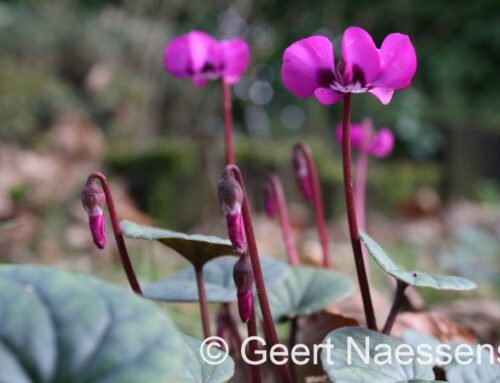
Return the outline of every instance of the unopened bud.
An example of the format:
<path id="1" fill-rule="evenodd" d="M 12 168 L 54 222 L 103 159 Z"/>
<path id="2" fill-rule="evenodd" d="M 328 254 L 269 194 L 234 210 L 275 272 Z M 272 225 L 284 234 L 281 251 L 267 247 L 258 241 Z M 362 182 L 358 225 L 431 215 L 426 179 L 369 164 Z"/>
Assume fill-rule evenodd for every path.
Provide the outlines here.
<path id="1" fill-rule="evenodd" d="M 299 188 L 304 199 L 304 200 L 309 201 L 312 199 L 312 195 L 311 182 L 308 169 L 306 160 L 303 154 L 296 151 L 293 156 L 292 161 L 294 169 Z"/>
<path id="2" fill-rule="evenodd" d="M 269 180 L 264 184 L 263 193 L 264 191 L 264 195 L 265 211 L 267 216 L 272 219 L 275 216 L 277 208 L 277 202 L 275 193 L 272 185 L 270 181 Z"/>
<path id="3" fill-rule="evenodd" d="M 221 206 L 225 215 L 229 238 L 236 251 L 243 253 L 246 248 L 243 219 L 242 214 L 243 192 L 240 185 L 231 175 L 224 173 L 218 185 L 218 195 Z"/>
<path id="4" fill-rule="evenodd" d="M 104 212 L 105 202 L 106 200 L 104 192 L 97 182 L 93 179 L 89 179 L 86 184 L 81 194 L 82 204 L 89 218 L 89 227 L 95 244 L 99 249 L 103 249 L 106 244 L 106 236 Z"/>
<path id="5" fill-rule="evenodd" d="M 243 255 L 235 264 L 233 270 L 233 277 L 237 290 L 238 306 L 240 318 L 245 323 L 250 320 L 253 310 L 253 291 L 254 277 L 251 263 L 248 255 Z"/>

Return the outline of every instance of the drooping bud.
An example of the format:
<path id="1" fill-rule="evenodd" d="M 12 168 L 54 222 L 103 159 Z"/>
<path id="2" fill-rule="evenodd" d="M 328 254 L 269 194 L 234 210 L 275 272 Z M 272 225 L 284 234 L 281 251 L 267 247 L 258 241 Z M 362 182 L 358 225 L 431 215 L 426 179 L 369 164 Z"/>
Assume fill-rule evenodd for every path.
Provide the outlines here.
<path id="1" fill-rule="evenodd" d="M 81 194 L 82 204 L 89 218 L 89 227 L 95 244 L 99 249 L 103 249 L 106 244 L 106 236 L 105 223 L 104 210 L 106 198 L 104 193 L 100 185 L 95 180 L 91 178 L 87 182 Z"/>
<path id="2" fill-rule="evenodd" d="M 394 135 L 389 128 L 382 128 L 373 138 L 370 144 L 369 153 L 376 157 L 386 157 L 390 155 L 394 147 Z"/>
<path id="3" fill-rule="evenodd" d="M 267 180 L 264 185 L 263 191 L 264 195 L 265 210 L 266 214 L 270 219 L 274 218 L 276 213 L 277 207 L 277 202 L 275 193 L 272 185 L 270 181 L 268 180 Z"/>
<path id="4" fill-rule="evenodd" d="M 303 154 L 299 152 L 295 152 L 293 156 L 292 161 L 294 169 L 299 188 L 304 199 L 304 200 L 309 201 L 312 199 L 312 195 L 311 182 L 306 160 Z"/>
<path id="5" fill-rule="evenodd" d="M 253 291 L 254 277 L 250 259 L 248 255 L 242 255 L 239 260 L 235 264 L 233 270 L 233 278 L 237 289 L 238 307 L 241 320 L 246 323 L 250 320 L 253 309 Z"/>
<path id="6" fill-rule="evenodd" d="M 243 219 L 241 210 L 243 202 L 243 192 L 240 185 L 231 175 L 226 172 L 225 171 L 218 185 L 218 193 L 219 201 L 223 210 L 226 220 L 229 238 L 235 250 L 239 253 L 243 253 L 246 248 Z"/>

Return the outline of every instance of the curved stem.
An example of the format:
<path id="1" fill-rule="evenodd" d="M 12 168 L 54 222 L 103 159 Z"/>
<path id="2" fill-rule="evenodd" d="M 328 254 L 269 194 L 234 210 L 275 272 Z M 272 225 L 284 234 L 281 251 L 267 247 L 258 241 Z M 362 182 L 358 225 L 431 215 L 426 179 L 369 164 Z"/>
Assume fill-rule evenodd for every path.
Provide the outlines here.
<path id="1" fill-rule="evenodd" d="M 317 170 L 309 146 L 303 143 L 297 143 L 294 148 L 294 151 L 300 151 L 306 160 L 309 175 L 311 183 L 311 188 L 313 195 L 313 203 L 315 211 L 316 223 L 319 237 L 323 253 L 323 266 L 326 268 L 330 268 L 331 264 L 330 260 L 328 238 L 325 221 L 325 217 L 322 197 Z"/>
<path id="2" fill-rule="evenodd" d="M 205 339 L 211 336 L 210 321 L 208 309 L 208 305 L 205 287 L 203 272 L 203 265 L 198 265 L 194 265 L 196 277 L 199 299 L 201 317 L 204 337 Z"/>
<path id="3" fill-rule="evenodd" d="M 344 187 L 351 243 L 353 251 L 358 279 L 363 302 L 366 320 L 368 328 L 376 331 L 377 327 L 376 322 L 367 274 L 366 272 L 361 242 L 357 222 L 353 191 L 351 156 L 350 135 L 350 118 L 351 94 L 347 93 L 344 97 L 343 107 L 342 130 L 342 153 L 343 165 Z"/>
<path id="4" fill-rule="evenodd" d="M 405 291 L 408 286 L 409 285 L 405 282 L 398 280 L 395 295 L 394 301 L 387 319 L 382 332 L 385 334 L 389 335 L 391 331 L 398 313 L 405 294 Z"/>
<path id="5" fill-rule="evenodd" d="M 232 120 L 232 112 L 231 93 L 230 86 L 224 78 L 222 78 L 223 105 L 225 126 L 225 138 L 226 160 L 226 164 L 235 164 L 232 136 L 233 123 Z"/>
<path id="6" fill-rule="evenodd" d="M 120 227 L 114 203 L 106 177 L 102 173 L 94 172 L 89 177 L 89 179 L 95 178 L 99 180 L 105 193 L 106 201 L 114 235 L 115 240 L 118 248 L 121 262 L 131 288 L 136 294 L 142 295 L 142 291 L 139 284 L 127 251 L 122 233 Z"/>
<path id="7" fill-rule="evenodd" d="M 296 249 L 292 233 L 284 194 L 281 182 L 279 178 L 276 174 L 268 174 L 267 181 L 271 186 L 276 199 L 282 234 L 290 264 L 294 267 L 301 265 Z"/>
<path id="8" fill-rule="evenodd" d="M 255 312 L 253 308 L 251 314 L 250 319 L 247 323 L 247 331 L 248 337 L 257 337 L 257 329 Z M 261 383 L 261 378 L 259 365 L 256 365 L 244 364 L 249 367 L 251 378 L 251 383 Z M 257 343 L 256 341 L 251 341 L 248 343 L 249 351 L 249 359 L 253 361 L 257 360 L 256 359 L 256 355 Z"/>
<path id="9" fill-rule="evenodd" d="M 261 267 L 249 208 L 245 186 L 239 168 L 235 165 L 228 165 L 225 169 L 226 172 L 230 172 L 240 185 L 243 192 L 243 198 L 242 213 L 248 249 L 251 260 L 257 291 L 259 301 L 264 322 L 265 332 L 269 340 L 269 348 L 280 342 L 274 325 Z M 288 383 L 292 382 L 290 372 L 285 364 L 278 366 L 283 382 Z"/>

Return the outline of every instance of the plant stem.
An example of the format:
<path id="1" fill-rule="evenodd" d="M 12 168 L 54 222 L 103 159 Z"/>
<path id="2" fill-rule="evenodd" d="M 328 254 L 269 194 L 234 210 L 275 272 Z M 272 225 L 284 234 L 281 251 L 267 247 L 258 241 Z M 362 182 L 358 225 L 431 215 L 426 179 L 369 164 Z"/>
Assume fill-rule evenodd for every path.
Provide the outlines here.
<path id="1" fill-rule="evenodd" d="M 225 127 L 225 138 L 226 160 L 226 164 L 235 164 L 233 145 L 232 138 L 233 123 L 232 118 L 232 112 L 231 91 L 230 86 L 224 78 L 220 81 L 222 82 L 223 104 Z"/>
<path id="2" fill-rule="evenodd" d="M 382 333 L 389 335 L 391 331 L 403 300 L 406 288 L 408 287 L 408 283 L 398 280 L 395 295 L 394 301 L 383 329 Z"/>
<path id="3" fill-rule="evenodd" d="M 248 337 L 257 337 L 257 327 L 256 322 L 255 311 L 253 308 L 251 314 L 250 319 L 247 323 L 247 331 Z M 261 378 L 259 365 L 254 365 L 246 364 L 244 365 L 249 366 L 250 374 L 251 372 L 252 383 L 261 383 Z M 256 356 L 257 342 L 255 341 L 251 341 L 248 343 L 249 351 L 249 359 L 253 361 L 256 360 Z"/>
<path id="4" fill-rule="evenodd" d="M 354 256 L 358 280 L 362 297 L 366 320 L 367 325 L 369 329 L 377 331 L 376 321 L 370 292 L 370 288 L 366 271 L 359 232 L 357 222 L 353 191 L 351 156 L 350 135 L 350 119 L 351 97 L 351 93 L 346 93 L 344 97 L 343 106 L 342 131 L 342 150 L 344 185 L 350 237 Z"/>
<path id="5" fill-rule="evenodd" d="M 90 174 L 89 179 L 95 178 L 99 180 L 105 193 L 106 201 L 114 235 L 114 236 L 119 253 L 121 262 L 131 288 L 134 292 L 140 295 L 143 295 L 127 251 L 122 233 L 119 224 L 119 222 L 114 203 L 107 179 L 101 172 L 94 172 Z"/>
<path id="6" fill-rule="evenodd" d="M 309 176 L 311 183 L 311 188 L 313 195 L 313 203 L 315 211 L 316 223 L 319 237 L 323 253 L 323 266 L 329 269 L 331 265 L 329 253 L 329 247 L 328 238 L 325 221 L 323 202 L 318 175 L 314 160 L 309 146 L 303 143 L 297 143 L 294 148 L 294 151 L 300 151 L 306 160 Z"/>
<path id="7" fill-rule="evenodd" d="M 365 230 L 366 220 L 365 222 L 366 212 L 366 206 L 365 202 L 366 192 L 366 181 L 369 157 L 368 146 L 371 136 L 371 122 L 367 121 L 363 121 L 362 142 L 361 148 L 359 149 L 356 169 L 355 198 L 355 202 L 357 217 L 358 228 L 361 230 Z M 365 251 L 364 258 L 365 267 L 369 281 L 371 276 L 369 258 Z"/>
<path id="8" fill-rule="evenodd" d="M 294 267 L 300 266 L 300 261 L 296 249 L 291 229 L 285 198 L 281 182 L 279 178 L 276 174 L 268 174 L 267 181 L 271 186 L 276 199 L 282 234 L 290 264 Z"/>
<path id="9" fill-rule="evenodd" d="M 243 192 L 243 201 L 242 210 L 243 220 L 247 242 L 248 249 L 251 260 L 259 302 L 261 309 L 266 334 L 269 339 L 269 348 L 280 342 L 274 325 L 261 267 L 255 238 L 251 218 L 245 186 L 239 168 L 235 165 L 228 165 L 225 169 L 226 172 L 230 172 L 240 185 Z M 293 382 L 287 365 L 278 366 L 283 382 L 288 383 Z"/>
<path id="10" fill-rule="evenodd" d="M 194 264 L 195 271 L 198 291 L 199 297 L 200 310 L 202 322 L 204 338 L 207 338 L 211 336 L 210 321 L 208 309 L 208 305 L 205 287 L 203 272 L 203 265 Z"/>

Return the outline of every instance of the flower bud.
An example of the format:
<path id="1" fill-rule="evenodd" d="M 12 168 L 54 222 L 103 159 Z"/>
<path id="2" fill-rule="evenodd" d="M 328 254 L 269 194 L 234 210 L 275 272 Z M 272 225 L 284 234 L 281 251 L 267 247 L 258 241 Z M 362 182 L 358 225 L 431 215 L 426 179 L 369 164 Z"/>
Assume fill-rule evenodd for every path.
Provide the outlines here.
<path id="1" fill-rule="evenodd" d="M 269 180 L 265 182 L 263 190 L 264 194 L 265 211 L 267 216 L 272 219 L 275 216 L 277 208 L 277 202 L 274 190 L 272 185 L 270 181 Z"/>
<path id="2" fill-rule="evenodd" d="M 253 309 L 253 291 L 254 277 L 251 262 L 248 255 L 243 255 L 235 264 L 233 270 L 233 278 L 237 289 L 238 307 L 241 320 L 246 323 L 251 317 Z"/>
<path id="3" fill-rule="evenodd" d="M 99 249 L 103 249 L 106 244 L 106 236 L 104 212 L 105 203 L 106 199 L 103 191 L 99 184 L 93 179 L 89 179 L 86 184 L 81 194 L 82 204 L 89 218 L 89 227 L 95 244 Z"/>
<path id="4" fill-rule="evenodd" d="M 307 165 L 306 161 L 303 154 L 296 151 L 293 156 L 292 161 L 295 173 L 299 188 L 304 199 L 304 200 L 309 201 L 312 199 L 312 195 L 311 182 Z"/>
<path id="5" fill-rule="evenodd" d="M 222 207 L 226 220 L 229 238 L 236 251 L 243 253 L 246 248 L 243 219 L 241 210 L 243 201 L 243 192 L 240 185 L 231 175 L 224 173 L 218 185 L 218 193 L 219 201 Z"/>
<path id="6" fill-rule="evenodd" d="M 391 154 L 394 147 L 394 136 L 392 132 L 389 128 L 382 128 L 373 138 L 370 144 L 369 153 L 376 157 L 386 157 Z"/>

